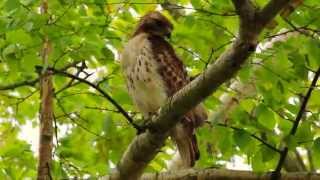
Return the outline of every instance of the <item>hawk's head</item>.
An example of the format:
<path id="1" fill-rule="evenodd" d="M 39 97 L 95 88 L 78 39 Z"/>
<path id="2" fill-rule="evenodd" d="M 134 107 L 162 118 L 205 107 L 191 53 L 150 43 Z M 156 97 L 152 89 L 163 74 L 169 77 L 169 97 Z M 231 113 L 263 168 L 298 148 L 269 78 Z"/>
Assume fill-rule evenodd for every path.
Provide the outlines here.
<path id="1" fill-rule="evenodd" d="M 138 35 L 140 33 L 146 33 L 158 36 L 165 37 L 170 37 L 171 33 L 172 29 L 173 31 L 173 26 L 167 18 L 159 12 L 157 11 L 153 11 L 148 13 L 140 19 L 139 23 L 136 30 L 134 34 L 134 36 Z"/>

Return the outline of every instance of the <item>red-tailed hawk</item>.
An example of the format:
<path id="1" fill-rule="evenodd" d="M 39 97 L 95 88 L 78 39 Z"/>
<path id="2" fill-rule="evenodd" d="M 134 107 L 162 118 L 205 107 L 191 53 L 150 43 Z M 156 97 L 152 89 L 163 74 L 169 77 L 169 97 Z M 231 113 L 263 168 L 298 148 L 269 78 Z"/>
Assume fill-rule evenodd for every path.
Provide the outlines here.
<path id="1" fill-rule="evenodd" d="M 170 36 L 173 26 L 168 19 L 158 12 L 154 11 L 149 13 L 142 17 L 132 37 L 126 45 L 122 54 L 121 62 L 129 93 L 133 100 L 136 106 L 147 119 L 151 115 L 156 113 L 161 106 L 165 103 L 167 99 L 184 86 L 190 81 L 182 61 L 177 56 L 173 48 L 164 38 Z M 199 156 L 199 151 L 197 144 L 195 133 L 195 128 L 199 127 L 207 117 L 206 112 L 203 107 L 199 105 L 184 116 L 181 120 L 170 132 L 170 136 L 176 144 L 182 161 L 178 166 L 182 168 L 192 167 Z"/>

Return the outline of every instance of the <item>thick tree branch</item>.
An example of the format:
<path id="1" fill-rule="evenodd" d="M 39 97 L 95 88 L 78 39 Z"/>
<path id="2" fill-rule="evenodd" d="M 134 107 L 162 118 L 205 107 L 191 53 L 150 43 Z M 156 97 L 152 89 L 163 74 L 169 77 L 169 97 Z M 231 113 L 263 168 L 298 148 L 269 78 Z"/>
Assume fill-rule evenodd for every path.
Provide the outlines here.
<path id="1" fill-rule="evenodd" d="M 135 138 L 129 146 L 118 164 L 117 169 L 112 173 L 112 178 L 117 179 L 136 179 L 142 174 L 143 170 L 159 151 L 168 135 L 168 131 L 179 121 L 180 117 L 213 93 L 220 85 L 230 79 L 241 67 L 245 60 L 255 51 L 257 38 L 264 27 L 264 25 L 271 21 L 285 4 L 284 2 L 280 7 L 274 8 L 278 11 L 272 11 L 273 15 L 267 16 L 270 18 L 264 18 L 257 29 L 247 28 L 248 32 L 236 39 L 230 48 L 226 52 L 221 55 L 215 63 L 208 66 L 207 70 L 200 75 L 194 80 L 170 98 L 166 105 L 161 108 L 158 116 L 151 120 L 147 131 L 135 137 Z M 256 24 L 255 21 L 251 23 Z"/>
<path id="2" fill-rule="evenodd" d="M 272 173 L 265 173 L 261 174 L 255 173 L 251 171 L 226 170 L 212 169 L 203 169 L 199 170 L 193 169 L 189 169 L 187 170 L 183 170 L 171 172 L 153 173 L 147 173 L 142 176 L 141 180 L 168 180 L 166 179 L 174 180 L 178 180 L 201 179 L 205 179 L 224 180 L 228 179 L 233 180 L 270 180 L 271 174 Z M 282 178 L 284 180 L 295 180 L 314 179 L 318 179 L 320 178 L 320 174 L 304 172 L 294 172 L 292 173 L 288 173 L 283 175 Z"/>
<path id="3" fill-rule="evenodd" d="M 280 10 L 290 3 L 290 0 L 271 0 L 258 14 L 259 22 L 261 26 L 264 26 L 270 22 L 277 14 Z"/>
<path id="4" fill-rule="evenodd" d="M 260 25 L 256 23 L 256 12 L 255 8 L 252 3 L 251 0 L 232 0 L 233 3 L 238 14 L 240 18 L 240 23 L 239 34 L 240 38 L 246 39 L 247 40 L 251 40 L 251 43 L 256 43 L 256 39 L 251 37 L 256 35 L 256 33 L 261 29 L 257 26 Z"/>
<path id="5" fill-rule="evenodd" d="M 247 23 L 243 25 L 245 25 L 251 21 L 253 20 L 255 13 L 255 9 L 251 1 L 249 0 L 232 0 L 233 3 L 235 7 L 237 13 L 240 17 L 240 20 L 244 22 L 246 22 Z"/>

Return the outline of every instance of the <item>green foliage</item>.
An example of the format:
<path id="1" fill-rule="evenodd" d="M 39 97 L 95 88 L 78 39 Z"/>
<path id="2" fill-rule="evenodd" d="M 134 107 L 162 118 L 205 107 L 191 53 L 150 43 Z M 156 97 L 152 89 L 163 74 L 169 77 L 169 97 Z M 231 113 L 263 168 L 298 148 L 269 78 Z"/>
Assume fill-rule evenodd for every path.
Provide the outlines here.
<path id="1" fill-rule="evenodd" d="M 280 154 L 264 144 L 264 142 L 278 149 L 287 144 L 290 150 L 308 149 L 315 161 L 309 162 L 306 155 L 302 155 L 308 166 L 312 163 L 316 169 L 320 169 L 320 141 L 319 137 L 320 101 L 319 83 L 312 94 L 305 113 L 295 136 L 288 136 L 300 106 L 301 100 L 312 80 L 313 72 L 320 66 L 320 44 L 319 37 L 320 21 L 319 2 L 315 0 L 308 0 L 287 18 L 296 28 L 304 27 L 303 33 L 290 34 L 294 29 L 284 18 L 276 17 L 276 26 L 265 30 L 259 39 L 264 45 L 271 42 L 270 37 L 283 38 L 267 49 L 262 49 L 250 58 L 248 62 L 232 80 L 222 86 L 203 103 L 213 116 L 209 120 L 213 124 L 203 126 L 197 132 L 198 142 L 202 156 L 195 166 L 200 168 L 213 167 L 223 168 L 235 155 L 243 157 L 246 163 L 250 165 L 255 172 L 274 170 Z M 123 44 L 128 41 L 140 16 L 149 11 L 158 8 L 163 1 L 149 0 L 133 0 L 128 2 L 113 0 L 49 0 L 48 15 L 39 14 L 40 0 L 2 0 L 0 4 L 0 87 L 38 79 L 35 66 L 42 65 L 41 51 L 44 38 L 48 37 L 50 44 L 49 65 L 59 69 L 76 62 L 85 62 L 87 67 L 78 76 L 98 85 L 106 92 L 137 121 L 141 120 L 141 116 L 134 107 L 127 93 L 125 84 L 119 65 L 119 55 L 123 48 Z M 54 74 L 55 99 L 54 110 L 58 139 L 54 138 L 54 156 L 51 173 L 54 179 L 78 177 L 83 178 L 96 178 L 109 173 L 116 164 L 135 135 L 135 130 L 110 102 L 94 89 L 83 83 L 79 83 L 61 75 Z M 236 37 L 239 24 L 231 1 L 217 0 L 175 0 L 170 2 L 180 5 L 183 16 L 174 16 L 168 11 L 162 11 L 173 23 L 175 28 L 170 42 L 179 56 L 187 66 L 190 76 L 194 76 L 206 69 L 207 65 L 214 62 Z M 29 122 L 38 127 L 39 97 L 39 83 L 26 84 L 0 92 L 0 179 L 20 179 L 36 177 L 37 153 L 31 151 L 28 137 L 20 138 L 23 125 Z M 172 158 L 170 153 L 174 147 L 172 142 L 168 141 L 166 145 L 145 171 L 152 172 L 166 169 L 166 163 Z M 254 90 L 248 95 L 244 95 L 249 88 L 238 90 L 230 85 L 237 81 L 245 85 L 253 84 Z M 233 107 L 226 105 L 223 96 L 235 99 Z M 257 8 L 262 7 L 267 1 L 258 0 L 254 2 Z M 77 75 L 78 68 L 72 67 L 66 71 Z"/>

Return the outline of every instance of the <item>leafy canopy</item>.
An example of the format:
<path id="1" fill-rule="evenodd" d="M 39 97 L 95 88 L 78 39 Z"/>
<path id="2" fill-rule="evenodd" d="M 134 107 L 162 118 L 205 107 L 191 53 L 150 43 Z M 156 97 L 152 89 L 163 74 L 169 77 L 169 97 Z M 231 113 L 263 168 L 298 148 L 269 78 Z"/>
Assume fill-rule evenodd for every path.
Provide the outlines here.
<path id="1" fill-rule="evenodd" d="M 48 15 L 40 15 L 39 8 L 42 3 L 38 0 L 2 0 L 0 4 L 0 88 L 12 86 L 0 92 L 0 179 L 18 179 L 36 176 L 37 153 L 31 150 L 31 145 L 27 137 L 21 137 L 21 132 L 25 131 L 26 123 L 38 127 L 39 95 L 38 75 L 35 70 L 35 65 L 42 65 L 41 52 L 44 37 L 48 36 L 50 43 L 49 66 L 60 69 L 75 62 L 85 62 L 87 68 L 82 71 L 74 67 L 67 71 L 96 84 L 97 84 L 124 108 L 135 121 L 141 120 L 141 116 L 133 106 L 126 89 L 119 65 L 119 57 L 124 43 L 128 41 L 138 19 L 142 15 L 151 10 L 167 8 L 162 0 L 133 0 L 129 1 L 109 0 L 49 0 Z M 300 155 L 307 162 L 306 167 L 320 169 L 320 130 L 320 92 L 319 85 L 315 88 L 307 107 L 307 111 L 295 137 L 288 136 L 301 103 L 301 99 L 309 86 L 315 70 L 320 66 L 320 44 L 319 37 L 320 21 L 319 0 L 307 0 L 290 15 L 277 17 L 260 38 L 261 44 L 256 53 L 233 79 L 205 101 L 205 106 L 212 115 L 208 123 L 198 130 L 197 134 L 201 152 L 201 158 L 195 166 L 202 168 L 215 166 L 220 167 L 229 167 L 235 155 L 243 157 L 245 163 L 250 165 L 254 171 L 266 171 L 274 169 L 280 154 L 270 147 L 279 148 L 284 144 L 288 145 L 291 151 L 299 149 Z M 106 174 L 113 168 L 136 133 L 125 117 L 106 99 L 94 89 L 85 84 L 70 80 L 70 78 L 55 74 L 54 79 L 55 97 L 54 106 L 55 126 L 57 134 L 54 140 L 54 155 L 52 175 L 58 179 L 75 176 L 82 177 L 98 177 Z M 162 11 L 173 22 L 175 29 L 170 42 L 186 65 L 190 76 L 194 76 L 201 72 L 223 52 L 237 35 L 238 18 L 230 1 L 220 0 L 172 0 L 175 8 Z M 150 164 L 146 171 L 154 172 L 165 169 L 173 148 L 172 142 L 168 141 L 162 152 Z M 257 8 L 264 5 L 266 1 L 258 0 L 254 2 Z M 306 150 L 313 158 L 307 161 Z M 240 88 L 234 84 L 240 84 L 244 88 Z"/>

